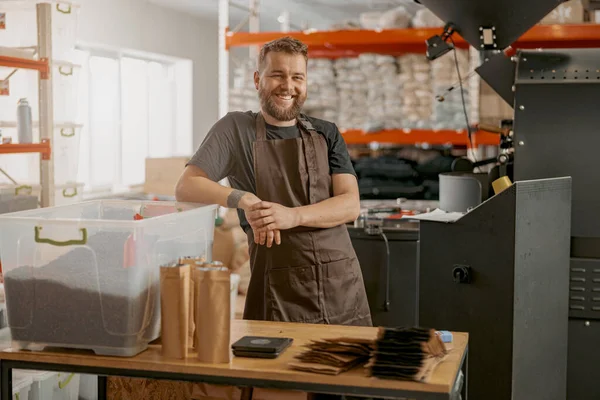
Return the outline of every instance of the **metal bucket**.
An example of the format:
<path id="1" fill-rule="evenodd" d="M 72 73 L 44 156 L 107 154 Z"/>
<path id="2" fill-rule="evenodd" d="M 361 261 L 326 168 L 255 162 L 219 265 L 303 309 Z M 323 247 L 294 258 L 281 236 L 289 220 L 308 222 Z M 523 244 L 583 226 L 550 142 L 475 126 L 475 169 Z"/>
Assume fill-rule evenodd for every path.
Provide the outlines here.
<path id="1" fill-rule="evenodd" d="M 439 175 L 440 189 L 440 193 L 439 197 L 441 209 L 447 212 L 466 212 L 471 208 L 475 207 L 488 199 L 489 189 L 488 173 L 456 172 L 450 173 L 444 173 Z"/>

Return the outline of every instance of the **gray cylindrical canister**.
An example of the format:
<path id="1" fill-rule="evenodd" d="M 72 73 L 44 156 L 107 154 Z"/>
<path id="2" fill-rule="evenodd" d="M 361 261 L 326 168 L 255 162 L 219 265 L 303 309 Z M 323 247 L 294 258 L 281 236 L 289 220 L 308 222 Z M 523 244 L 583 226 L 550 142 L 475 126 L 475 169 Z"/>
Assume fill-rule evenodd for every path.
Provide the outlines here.
<path id="1" fill-rule="evenodd" d="M 17 134 L 19 143 L 33 143 L 32 120 L 32 115 L 31 108 L 26 98 L 23 98 L 19 100 L 17 107 Z"/>

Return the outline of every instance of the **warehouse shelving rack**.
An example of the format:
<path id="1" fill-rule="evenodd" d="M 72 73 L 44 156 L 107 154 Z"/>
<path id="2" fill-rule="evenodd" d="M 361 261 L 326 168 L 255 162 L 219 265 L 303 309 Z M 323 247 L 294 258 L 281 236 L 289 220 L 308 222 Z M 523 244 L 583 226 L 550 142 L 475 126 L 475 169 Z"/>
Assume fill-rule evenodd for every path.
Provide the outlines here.
<path id="1" fill-rule="evenodd" d="M 39 72 L 38 100 L 39 104 L 39 125 L 40 143 L 26 144 L 0 144 L 0 154 L 33 153 L 40 153 L 41 206 L 46 207 L 54 205 L 54 164 L 51 156 L 54 124 L 53 115 L 52 62 L 52 3 L 37 3 L 36 7 L 37 29 L 38 33 L 37 54 L 37 59 L 30 53 L 24 52 L 18 57 L 13 55 L 19 50 L 11 49 L 6 49 L 5 55 L 0 49 L 0 66 L 22 69 L 33 69 Z"/>
<path id="2" fill-rule="evenodd" d="M 229 84 L 228 79 L 228 50 L 234 47 L 247 47 L 254 49 L 267 42 L 283 36 L 290 36 L 301 40 L 308 45 L 311 57 L 326 58 L 355 57 L 362 53 L 369 52 L 396 56 L 408 53 L 424 53 L 426 48 L 425 40 L 440 33 L 441 28 L 417 28 L 378 30 L 357 29 L 353 30 L 319 31 L 312 30 L 289 32 L 259 32 L 251 26 L 258 26 L 258 0 L 251 0 L 248 19 L 251 24 L 249 32 L 239 32 L 237 28 L 232 31 L 228 27 L 229 11 L 229 0 L 219 0 L 219 102 L 220 118 L 227 113 Z M 600 25 L 590 24 L 574 24 L 570 25 L 536 25 L 523 35 L 508 49 L 507 54 L 515 49 L 556 48 L 564 47 L 573 48 L 591 48 L 600 46 Z M 355 130 L 342 131 L 345 141 L 349 144 L 367 144 L 375 142 L 402 145 L 425 143 L 436 145 L 471 146 L 466 130 L 433 130 L 399 129 L 371 133 Z M 477 131 L 472 134 L 473 146 L 498 146 L 499 136 L 485 132 Z M 468 48 L 468 43 L 458 35 L 453 39 L 458 48 Z"/>

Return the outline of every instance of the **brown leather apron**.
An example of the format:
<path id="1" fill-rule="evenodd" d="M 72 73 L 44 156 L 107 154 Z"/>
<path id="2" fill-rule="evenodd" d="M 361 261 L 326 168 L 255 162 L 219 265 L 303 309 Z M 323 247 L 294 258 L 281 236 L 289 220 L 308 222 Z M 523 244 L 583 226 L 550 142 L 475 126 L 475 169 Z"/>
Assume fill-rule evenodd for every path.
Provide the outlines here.
<path id="1" fill-rule="evenodd" d="M 264 245 L 255 245 L 251 228 L 247 231 L 250 250 L 251 274 L 243 319 L 367 326 L 372 326 L 370 312 L 360 267 L 345 224 L 336 227 L 327 229 L 299 227 L 281 232 L 281 244 L 268 248 Z M 317 203 L 332 196 L 332 185 L 328 159 L 328 146 L 325 138 L 315 130 L 306 118 L 298 117 L 301 138 L 278 140 L 267 140 L 263 115 L 259 113 L 256 119 L 257 134 L 253 149 L 257 196 L 262 200 L 278 203 L 288 207 L 295 207 Z"/>

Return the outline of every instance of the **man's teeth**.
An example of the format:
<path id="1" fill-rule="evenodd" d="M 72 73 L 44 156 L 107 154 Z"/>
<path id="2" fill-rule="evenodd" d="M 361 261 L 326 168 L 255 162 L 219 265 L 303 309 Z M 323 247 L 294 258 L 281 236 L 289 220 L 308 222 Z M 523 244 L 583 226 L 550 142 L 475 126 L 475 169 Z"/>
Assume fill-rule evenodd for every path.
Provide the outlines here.
<path id="1" fill-rule="evenodd" d="M 285 100 L 291 100 L 292 98 L 292 96 L 290 95 L 277 95 L 277 97 L 278 97 Z"/>

